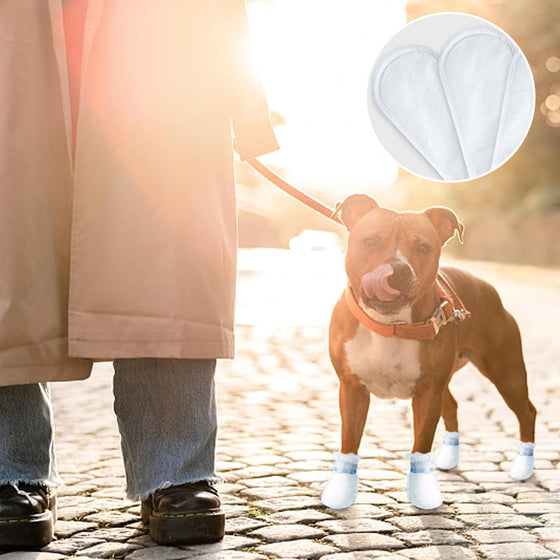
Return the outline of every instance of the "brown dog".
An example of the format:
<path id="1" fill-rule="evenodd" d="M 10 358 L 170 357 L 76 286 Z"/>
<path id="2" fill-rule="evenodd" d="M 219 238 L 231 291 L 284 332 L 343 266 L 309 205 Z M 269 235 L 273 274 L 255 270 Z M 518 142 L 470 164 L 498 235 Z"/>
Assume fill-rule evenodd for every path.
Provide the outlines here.
<path id="1" fill-rule="evenodd" d="M 433 468 L 431 452 L 434 434 L 441 415 L 446 431 L 443 445 L 436 460 L 436 466 L 446 469 L 455 467 L 459 459 L 457 404 L 448 387 L 451 376 L 468 362 L 472 363 L 494 384 L 519 421 L 521 442 L 509 475 L 521 481 L 533 474 L 533 448 L 536 411 L 529 398 L 519 330 L 514 319 L 503 307 L 499 295 L 491 285 L 460 269 L 439 266 L 441 248 L 457 232 L 462 241 L 463 226 L 451 210 L 441 207 L 429 208 L 422 212 L 396 212 L 379 206 L 372 198 L 360 194 L 350 196 L 337 207 L 343 222 L 349 231 L 346 259 L 347 289 L 334 308 L 329 331 L 329 353 L 340 382 L 339 404 L 342 422 L 341 452 L 336 454 L 334 471 L 322 496 L 323 504 L 333 508 L 347 507 L 356 500 L 358 451 L 368 411 L 371 393 L 381 398 L 412 398 L 414 437 L 407 487 L 410 501 L 419 508 L 432 509 L 442 503 Z"/>

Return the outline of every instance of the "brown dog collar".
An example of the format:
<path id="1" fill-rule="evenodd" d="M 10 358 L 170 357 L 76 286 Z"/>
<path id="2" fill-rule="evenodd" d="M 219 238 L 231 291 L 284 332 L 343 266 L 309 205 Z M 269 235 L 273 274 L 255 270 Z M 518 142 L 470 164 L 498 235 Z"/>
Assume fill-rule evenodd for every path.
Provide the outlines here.
<path id="1" fill-rule="evenodd" d="M 439 332 L 441 327 L 453 321 L 463 321 L 471 315 L 449 283 L 439 271 L 436 281 L 436 285 L 441 301 L 435 311 L 425 322 L 384 324 L 376 321 L 367 315 L 360 306 L 350 286 L 345 289 L 345 300 L 352 315 L 364 326 L 382 336 L 416 340 L 433 340 Z"/>

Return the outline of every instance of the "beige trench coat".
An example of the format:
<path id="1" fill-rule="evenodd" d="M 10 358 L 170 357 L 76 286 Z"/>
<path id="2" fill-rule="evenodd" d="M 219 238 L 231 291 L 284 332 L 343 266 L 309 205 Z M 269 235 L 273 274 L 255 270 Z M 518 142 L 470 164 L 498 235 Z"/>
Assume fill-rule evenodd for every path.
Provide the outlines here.
<path id="1" fill-rule="evenodd" d="M 205 358 L 232 357 L 236 252 L 236 216 L 231 127 L 242 159 L 277 149 L 262 88 L 251 64 L 248 49 L 248 31 L 243 0 L 90 0 L 85 26 L 82 58 L 66 57 L 60 0 L 5 0 L 0 3 L 0 365 L 0 385 L 83 378 L 88 376 L 92 361 L 122 357 L 160 357 Z M 68 91 L 81 85 L 79 112 Z M 70 154 L 75 140 L 73 181 Z"/>

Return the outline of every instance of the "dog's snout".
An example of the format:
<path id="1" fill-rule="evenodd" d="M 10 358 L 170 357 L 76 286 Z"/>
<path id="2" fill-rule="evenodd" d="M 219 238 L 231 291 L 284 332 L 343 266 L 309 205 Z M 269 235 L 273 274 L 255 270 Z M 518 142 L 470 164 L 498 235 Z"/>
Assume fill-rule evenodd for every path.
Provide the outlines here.
<path id="1" fill-rule="evenodd" d="M 411 268 L 407 263 L 401 261 L 391 262 L 390 264 L 393 270 L 393 274 L 388 279 L 388 284 L 393 288 L 400 291 L 401 293 L 405 293 L 411 287 L 413 280 L 413 272 Z"/>

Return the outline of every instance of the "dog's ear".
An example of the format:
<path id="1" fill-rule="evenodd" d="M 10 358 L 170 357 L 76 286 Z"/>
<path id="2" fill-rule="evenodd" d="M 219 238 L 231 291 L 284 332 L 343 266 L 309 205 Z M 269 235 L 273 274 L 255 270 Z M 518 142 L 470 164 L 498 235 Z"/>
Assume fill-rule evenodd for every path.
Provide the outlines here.
<path id="1" fill-rule="evenodd" d="M 342 201 L 337 202 L 335 208 L 333 215 L 339 214 L 342 222 L 348 230 L 351 230 L 358 221 L 362 217 L 371 210 L 380 207 L 375 200 L 367 195 L 363 194 L 352 194 Z"/>
<path id="2" fill-rule="evenodd" d="M 463 239 L 464 226 L 453 211 L 445 207 L 432 207 L 427 209 L 423 212 L 433 225 L 437 232 L 441 240 L 442 246 L 455 235 L 455 231 L 457 231 L 459 240 L 462 245 Z"/>

